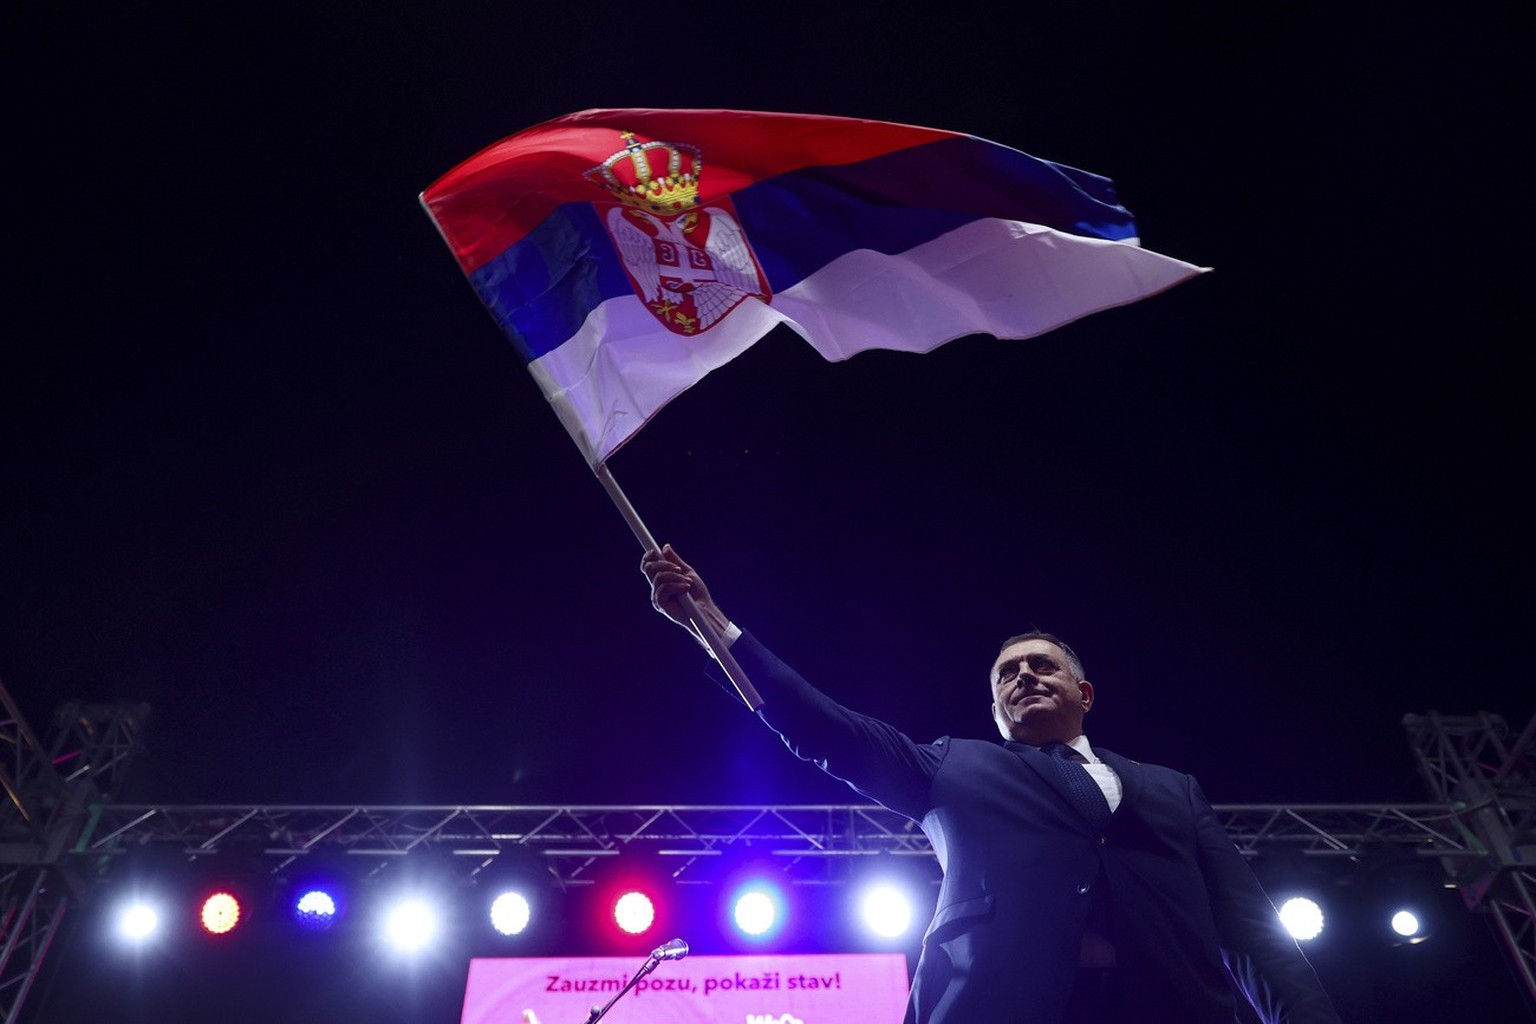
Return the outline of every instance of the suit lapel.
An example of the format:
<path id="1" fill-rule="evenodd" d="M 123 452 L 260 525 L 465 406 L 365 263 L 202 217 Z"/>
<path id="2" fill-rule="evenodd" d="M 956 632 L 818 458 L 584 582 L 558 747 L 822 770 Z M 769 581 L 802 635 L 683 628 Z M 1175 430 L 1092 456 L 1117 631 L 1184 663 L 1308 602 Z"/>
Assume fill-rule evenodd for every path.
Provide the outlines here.
<path id="1" fill-rule="evenodd" d="M 1036 748 L 1025 744 L 1009 741 L 1006 745 L 1025 764 L 1037 773 L 1042 780 L 1048 784 L 1066 806 L 1074 818 L 1086 827 L 1087 823 L 1082 813 L 1078 810 L 1069 786 L 1058 770 L 1050 762 L 1050 758 Z"/>
<path id="2" fill-rule="evenodd" d="M 1122 789 L 1121 804 L 1115 811 L 1116 816 L 1129 805 L 1133 806 L 1139 798 L 1145 783 L 1145 774 L 1140 764 L 1115 753 L 1095 746 L 1094 753 L 1099 759 L 1112 768 L 1120 780 Z"/>

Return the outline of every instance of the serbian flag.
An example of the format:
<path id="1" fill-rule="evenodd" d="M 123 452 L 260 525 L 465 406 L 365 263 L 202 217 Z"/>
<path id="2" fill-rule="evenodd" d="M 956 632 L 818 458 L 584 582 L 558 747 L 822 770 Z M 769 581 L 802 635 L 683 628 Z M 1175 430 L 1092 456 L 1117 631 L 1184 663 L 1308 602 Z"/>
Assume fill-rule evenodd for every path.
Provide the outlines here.
<path id="1" fill-rule="evenodd" d="M 588 110 L 549 121 L 492 145 L 445 174 L 420 199 L 485 305 L 513 342 L 574 440 L 596 468 L 668 401 L 736 356 L 778 324 L 787 324 L 830 361 L 872 348 L 925 352 L 963 335 L 1029 338 L 1093 312 L 1153 295 L 1201 272 L 1201 268 L 1139 248 L 1132 216 L 1117 202 L 1111 181 L 973 136 L 923 127 L 825 116 L 718 110 Z"/>

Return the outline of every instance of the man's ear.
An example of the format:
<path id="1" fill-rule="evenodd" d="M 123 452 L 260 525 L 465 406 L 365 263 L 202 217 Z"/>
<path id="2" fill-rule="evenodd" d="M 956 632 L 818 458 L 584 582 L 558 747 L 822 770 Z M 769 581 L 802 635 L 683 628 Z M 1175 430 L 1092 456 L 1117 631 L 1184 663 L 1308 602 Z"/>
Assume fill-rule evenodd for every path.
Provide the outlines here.
<path id="1" fill-rule="evenodd" d="M 1006 740 L 1011 739 L 1012 735 L 1007 720 L 1000 714 L 998 704 L 994 701 L 991 705 L 992 718 L 1002 737 Z"/>
<path id="2" fill-rule="evenodd" d="M 1092 684 L 1085 679 L 1078 682 L 1081 693 L 1081 702 L 1084 712 L 1087 713 L 1091 708 L 1094 698 L 1094 689 Z"/>

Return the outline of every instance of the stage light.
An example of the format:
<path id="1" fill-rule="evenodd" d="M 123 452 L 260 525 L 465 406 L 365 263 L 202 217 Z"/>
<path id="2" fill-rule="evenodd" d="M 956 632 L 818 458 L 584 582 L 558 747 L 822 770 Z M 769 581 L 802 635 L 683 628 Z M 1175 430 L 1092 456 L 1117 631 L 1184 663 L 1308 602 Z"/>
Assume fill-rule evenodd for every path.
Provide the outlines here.
<path id="1" fill-rule="evenodd" d="M 597 862 L 591 875 L 590 895 L 582 899 L 585 909 L 577 926 L 602 952 L 618 954 L 639 949 L 636 936 L 643 936 L 654 947 L 657 933 L 671 930 L 679 907 L 678 890 L 668 870 L 671 865 L 655 856 L 627 852 L 621 856 Z"/>
<path id="2" fill-rule="evenodd" d="M 335 897 L 327 890 L 320 888 L 307 888 L 292 903 L 292 914 L 296 922 L 306 930 L 319 931 L 329 929 L 336 921 L 339 911 L 339 906 Z"/>
<path id="3" fill-rule="evenodd" d="M 104 911 L 105 930 L 122 945 L 141 950 L 173 938 L 183 925 L 190 925 L 196 914 L 198 903 L 190 884 L 189 867 L 184 851 L 154 846 L 145 846 L 130 850 L 120 859 L 114 861 L 97 897 Z"/>
<path id="4" fill-rule="evenodd" d="M 199 915 L 199 921 L 204 931 L 211 935 L 225 935 L 233 931 L 241 921 L 241 903 L 233 893 L 222 889 L 205 897 L 201 904 Z"/>
<path id="5" fill-rule="evenodd" d="M 523 847 L 510 847 L 486 858 L 472 874 L 473 901 L 496 934 L 506 938 L 517 938 L 522 945 L 537 944 L 549 936 L 559 924 L 560 883 L 547 859 Z"/>
<path id="6" fill-rule="evenodd" d="M 764 948 L 770 943 L 787 941 L 786 932 L 790 917 L 789 880 L 785 872 L 785 858 L 746 848 L 728 851 L 702 873 L 708 881 L 700 888 L 712 907 L 722 938 L 740 948 Z"/>
<path id="7" fill-rule="evenodd" d="M 751 936 L 762 936 L 774 928 L 779 919 L 779 908 L 776 894 L 770 892 L 764 887 L 752 887 L 738 893 L 734 901 L 732 917 L 737 929 L 744 934 Z"/>
<path id="8" fill-rule="evenodd" d="M 887 883 L 875 883 L 862 890 L 859 902 L 861 919 L 868 929 L 882 938 L 896 938 L 906 933 L 912 922 L 913 913 L 911 903 L 906 894 L 895 886 Z"/>
<path id="9" fill-rule="evenodd" d="M 131 943 L 143 943 L 158 933 L 160 926 L 160 913 L 157 907 L 148 901 L 135 900 L 125 904 L 118 913 L 116 923 L 116 930 L 119 937 Z"/>
<path id="10" fill-rule="evenodd" d="M 1284 900 L 1278 911 L 1280 919 L 1292 937 L 1299 941 L 1310 941 L 1315 939 L 1324 931 L 1325 919 L 1321 907 L 1313 900 L 1306 897 L 1298 896 Z"/>
<path id="11" fill-rule="evenodd" d="M 914 926 L 926 914 L 931 914 L 936 897 L 937 865 L 930 859 L 886 854 L 860 865 L 854 880 L 853 890 L 857 919 L 867 935 L 885 941 L 908 938 Z"/>
<path id="12" fill-rule="evenodd" d="M 393 947 L 402 953 L 414 953 L 423 950 L 437 937 L 441 929 L 441 920 L 437 910 L 421 896 L 402 897 L 385 909 L 382 922 L 384 939 Z"/>
<path id="13" fill-rule="evenodd" d="M 1374 920 L 1376 933 L 1384 941 L 1397 946 L 1419 945 L 1432 937 L 1443 914 L 1442 906 L 1450 890 L 1445 889 L 1445 873 L 1438 863 L 1397 850 L 1374 851 L 1362 864 L 1359 885 L 1361 905 Z"/>
<path id="14" fill-rule="evenodd" d="M 369 866 L 358 858 L 336 853 L 312 852 L 283 865 L 275 880 L 273 906 L 302 931 L 314 933 L 328 932 L 345 920 L 353 897 L 363 880 L 361 876 Z"/>
<path id="15" fill-rule="evenodd" d="M 621 893 L 613 904 L 613 919 L 620 929 L 629 934 L 638 935 L 646 933 L 654 924 L 656 916 L 655 902 L 644 892 L 634 889 L 630 889 Z"/>
<path id="16" fill-rule="evenodd" d="M 261 899 L 268 899 L 272 891 L 271 865 L 259 854 L 246 850 L 239 850 L 197 857 L 188 864 L 186 871 L 187 887 L 182 889 L 185 911 L 178 911 L 178 917 L 197 924 L 194 931 L 203 937 L 223 941 L 232 939 L 236 934 L 249 931 L 249 923 L 259 915 L 257 905 Z"/>
<path id="17" fill-rule="evenodd" d="M 520 934 L 528 927 L 533 913 L 529 901 L 521 892 L 508 890 L 501 893 L 493 899 L 489 910 L 492 926 L 500 935 L 511 936 Z"/>
<path id="18" fill-rule="evenodd" d="M 1388 917 L 1389 939 L 1394 945 L 1419 945 L 1432 937 L 1441 918 L 1441 911 L 1431 900 L 1422 900 L 1411 904 L 1401 904 Z"/>
<path id="19" fill-rule="evenodd" d="M 358 897 L 371 907 L 370 915 L 380 929 L 381 937 L 399 954 L 419 954 L 458 936 L 459 930 L 452 927 L 455 921 L 467 918 L 470 910 L 462 903 L 468 891 L 471 862 L 445 848 L 426 847 L 416 850 L 407 856 L 387 860 L 370 875 Z"/>
<path id="20" fill-rule="evenodd" d="M 1279 920 L 1289 935 L 1299 943 L 1319 940 L 1329 923 L 1329 915 L 1334 915 L 1343 923 L 1354 917 L 1347 909 L 1353 901 L 1353 873 L 1341 862 L 1311 856 L 1300 850 L 1283 848 L 1265 851 L 1252 862 L 1253 868 L 1276 909 Z M 1331 942 L 1343 941 L 1338 935 Z"/>

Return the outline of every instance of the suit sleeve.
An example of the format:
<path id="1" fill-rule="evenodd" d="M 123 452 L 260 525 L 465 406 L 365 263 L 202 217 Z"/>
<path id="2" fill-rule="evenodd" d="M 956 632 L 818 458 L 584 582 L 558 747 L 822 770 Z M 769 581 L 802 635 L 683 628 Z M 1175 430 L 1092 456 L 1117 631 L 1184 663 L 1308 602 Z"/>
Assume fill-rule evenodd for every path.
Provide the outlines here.
<path id="1" fill-rule="evenodd" d="M 758 714 L 799 758 L 813 762 L 860 793 L 896 812 L 920 821 L 929 808 L 930 783 L 948 746 L 943 744 L 918 744 L 887 722 L 847 709 L 818 690 L 745 631 L 731 649 L 765 700 Z"/>
<path id="2" fill-rule="evenodd" d="M 1339 1024 L 1340 1018 L 1294 939 L 1289 935 L 1245 858 L 1238 852 L 1197 782 L 1190 778 L 1191 799 L 1198 815 L 1198 837 L 1201 868 L 1215 915 L 1224 961 L 1234 980 L 1265 1024 Z"/>

